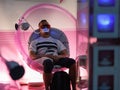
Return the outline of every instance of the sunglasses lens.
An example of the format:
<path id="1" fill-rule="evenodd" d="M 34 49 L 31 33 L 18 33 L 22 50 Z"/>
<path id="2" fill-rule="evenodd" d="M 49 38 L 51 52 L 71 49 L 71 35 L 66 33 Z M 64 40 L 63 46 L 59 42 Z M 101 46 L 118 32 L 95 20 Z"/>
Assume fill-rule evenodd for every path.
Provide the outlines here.
<path id="1" fill-rule="evenodd" d="M 50 25 L 42 25 L 41 27 L 42 29 L 45 28 L 50 28 Z"/>

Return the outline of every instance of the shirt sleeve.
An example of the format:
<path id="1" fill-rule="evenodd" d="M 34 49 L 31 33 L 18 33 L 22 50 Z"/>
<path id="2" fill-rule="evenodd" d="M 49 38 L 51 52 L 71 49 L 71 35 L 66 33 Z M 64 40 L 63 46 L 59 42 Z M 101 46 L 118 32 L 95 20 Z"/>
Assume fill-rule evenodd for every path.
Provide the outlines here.
<path id="1" fill-rule="evenodd" d="M 33 40 L 30 44 L 29 49 L 28 47 L 29 51 L 33 51 L 36 52 L 36 42 L 34 41 Z"/>
<path id="2" fill-rule="evenodd" d="M 57 39 L 58 51 L 58 52 L 62 52 L 61 51 L 66 49 L 66 48 L 62 42 L 58 40 Z"/>

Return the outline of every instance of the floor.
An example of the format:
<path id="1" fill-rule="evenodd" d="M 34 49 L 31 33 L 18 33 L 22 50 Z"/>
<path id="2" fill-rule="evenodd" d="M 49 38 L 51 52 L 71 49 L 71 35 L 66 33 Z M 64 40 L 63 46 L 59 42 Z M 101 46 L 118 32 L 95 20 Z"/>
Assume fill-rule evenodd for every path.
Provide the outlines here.
<path id="1" fill-rule="evenodd" d="M 22 90 L 44 90 L 44 86 L 38 87 L 40 86 L 22 86 Z M 89 90 L 86 88 L 81 88 L 83 89 L 77 88 L 77 90 Z"/>
<path id="2" fill-rule="evenodd" d="M 4 84 L 0 83 L 0 90 L 46 90 L 44 88 L 44 84 L 42 83 L 35 83 L 23 84 L 19 85 L 15 84 L 17 85 Z M 87 87 L 82 87 L 81 89 L 78 87 L 77 86 L 77 90 L 88 90 Z"/>

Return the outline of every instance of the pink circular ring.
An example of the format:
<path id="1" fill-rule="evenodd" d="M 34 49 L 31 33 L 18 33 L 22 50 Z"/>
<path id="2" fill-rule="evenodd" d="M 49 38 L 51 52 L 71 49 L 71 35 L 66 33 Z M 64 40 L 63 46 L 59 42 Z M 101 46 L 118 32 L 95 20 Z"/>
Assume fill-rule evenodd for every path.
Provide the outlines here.
<path id="1" fill-rule="evenodd" d="M 18 23 L 20 25 L 22 22 L 22 18 L 26 18 L 29 14 L 30 15 L 31 12 L 37 9 L 42 8 L 49 8 L 54 9 L 63 13 L 65 13 L 65 15 L 67 15 L 72 21 L 73 22 L 76 24 L 76 18 L 70 13 L 66 10 L 61 7 L 58 6 L 54 4 L 46 3 L 41 3 L 43 4 L 39 4 L 32 7 L 27 10 L 21 17 L 21 18 Z M 17 44 L 19 48 L 20 53 L 24 56 L 22 57 L 26 56 L 27 58 L 28 56 L 23 47 L 20 39 L 21 32 L 20 34 L 20 29 L 19 27 L 16 34 L 16 38 L 15 36 Z"/>

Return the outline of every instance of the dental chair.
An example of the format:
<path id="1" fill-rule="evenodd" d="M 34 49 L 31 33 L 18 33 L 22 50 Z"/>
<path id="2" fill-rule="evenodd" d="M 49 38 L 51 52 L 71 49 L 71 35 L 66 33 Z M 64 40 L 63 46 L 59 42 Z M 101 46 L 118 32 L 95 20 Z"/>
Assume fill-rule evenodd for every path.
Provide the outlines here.
<path id="1" fill-rule="evenodd" d="M 67 52 L 70 56 L 69 47 L 69 43 L 67 38 L 63 31 L 60 30 L 55 28 L 51 28 L 50 31 L 50 36 L 61 41 L 63 43 L 67 49 Z M 28 45 L 29 46 L 31 42 L 32 41 L 38 38 L 39 36 L 40 38 L 39 31 L 40 30 L 36 30 L 33 32 L 32 33 L 29 38 Z M 35 63 L 36 68 L 35 66 L 34 68 L 31 64 L 31 60 L 30 57 L 27 61 L 29 62 L 27 62 L 28 64 L 31 68 L 36 70 L 42 73 L 43 72 L 42 69 L 43 71 L 42 65 L 38 65 L 38 63 Z M 53 71 L 54 72 L 58 70 L 62 70 L 66 68 L 61 68 L 61 66 L 57 65 L 55 65 Z"/>
<path id="2" fill-rule="evenodd" d="M 69 54 L 70 56 L 69 44 L 68 40 L 66 36 L 63 31 L 60 30 L 56 28 L 51 27 L 50 29 L 50 33 L 51 37 L 52 37 L 59 40 L 64 44 L 67 49 L 68 56 Z M 21 22 L 17 24 L 16 22 L 15 27 L 15 28 L 17 32 L 16 36 L 17 34 L 17 38 L 19 34 L 22 30 L 22 32 L 25 32 L 30 29 L 28 28 L 31 27 L 29 23 L 27 22 L 22 22 L 21 20 Z M 35 66 L 34 68 L 31 64 L 32 61 L 29 57 L 28 55 L 27 58 L 24 58 L 26 63 L 27 63 L 28 66 L 30 66 L 30 68 L 37 71 L 41 73 L 43 73 L 43 69 L 42 65 L 41 65 L 37 63 L 35 63 L 36 68 Z M 38 28 L 37 30 L 34 30 L 30 35 L 28 38 L 29 38 L 28 41 L 28 48 L 31 42 L 32 41 L 38 38 L 39 37 L 40 37 Z M 59 70 L 57 69 L 60 68 L 62 69 L 58 69 L 60 70 L 63 70 L 64 68 L 59 67 L 61 66 L 56 65 L 54 66 L 55 68 L 53 71 L 53 72 L 57 70 L 55 69 Z M 23 57 L 24 55 L 23 54 L 25 53 L 22 53 Z M 20 44 L 22 43 L 18 43 L 18 45 Z M 19 40 L 21 39 L 19 38 L 18 38 Z"/>
<path id="3" fill-rule="evenodd" d="M 70 90 L 70 81 L 68 73 L 67 75 L 68 72 L 64 70 L 67 70 L 67 68 L 62 67 L 59 65 L 54 65 L 54 67 L 52 71 L 53 74 L 53 78 L 56 78 L 54 76 L 55 76 L 60 79 L 61 78 L 62 79 L 66 80 L 65 84 L 66 85 L 64 86 L 69 88 L 66 90 Z M 50 31 L 50 36 L 61 41 L 65 46 L 67 48 L 67 52 L 70 56 L 69 49 L 69 43 L 67 38 L 63 31 L 60 30 L 55 28 L 51 28 Z M 37 63 L 32 62 L 34 63 L 31 64 L 28 59 L 28 65 L 33 69 L 41 73 L 43 73 L 43 69 L 42 65 L 41 65 Z M 31 41 L 32 41 L 38 38 L 39 36 L 40 38 L 39 31 L 40 30 L 35 30 L 30 36 L 28 44 L 29 44 L 28 47 L 30 45 Z M 54 85 L 51 85 L 51 89 L 53 90 L 53 88 L 57 88 L 54 90 L 60 90 L 61 86 L 57 86 L 62 82 L 60 81 L 61 80 L 57 81 L 58 79 L 55 81 L 54 80 L 56 79 L 51 80 L 55 82 L 56 82 L 56 83 L 54 83 Z M 64 87 L 63 90 L 65 90 Z M 58 84 L 55 84 L 57 83 L 59 83 Z M 67 81 L 67 85 L 66 83 Z M 63 76 L 64 75 L 66 76 Z M 62 78 L 61 77 L 62 75 Z"/>
<path id="4" fill-rule="evenodd" d="M 64 32 L 56 28 L 51 27 L 50 29 L 50 33 L 51 37 L 52 37 L 59 40 L 64 44 L 67 49 L 67 52 L 69 56 L 70 54 L 69 43 L 67 38 Z M 24 58 L 25 61 L 28 66 L 33 70 L 37 71 L 42 74 L 43 72 L 43 66 L 37 63 L 35 63 L 36 68 L 35 66 L 34 68 L 31 64 L 32 60 L 27 56 L 28 57 Z M 24 30 L 21 32 L 27 32 L 25 31 L 29 30 L 30 25 L 26 22 L 26 23 L 15 24 L 15 29 L 19 32 L 15 35 L 20 35 L 18 34 L 22 31 L 20 30 Z M 32 41 L 38 38 L 39 36 L 40 38 L 39 31 L 38 29 L 33 31 L 32 32 L 30 35 L 31 36 L 27 35 L 29 36 L 27 41 L 29 42 L 27 42 L 28 44 L 28 48 L 31 42 Z M 54 73 L 60 71 L 64 71 L 68 73 L 68 69 L 66 68 L 64 68 L 58 65 L 55 65 L 52 72 Z M 75 59 L 77 63 L 77 72 L 78 70 L 77 74 L 77 78 L 80 74 L 78 60 L 79 59 Z M 79 77 L 76 82 L 79 83 L 80 79 L 79 81 Z M 20 39 L 19 37 L 18 39 Z M 19 44 L 21 44 L 20 42 Z"/>

